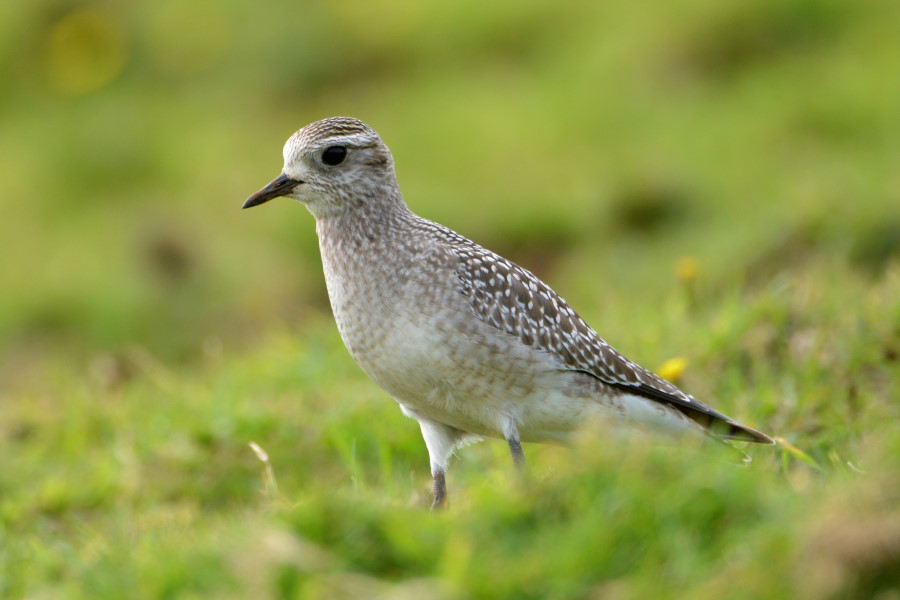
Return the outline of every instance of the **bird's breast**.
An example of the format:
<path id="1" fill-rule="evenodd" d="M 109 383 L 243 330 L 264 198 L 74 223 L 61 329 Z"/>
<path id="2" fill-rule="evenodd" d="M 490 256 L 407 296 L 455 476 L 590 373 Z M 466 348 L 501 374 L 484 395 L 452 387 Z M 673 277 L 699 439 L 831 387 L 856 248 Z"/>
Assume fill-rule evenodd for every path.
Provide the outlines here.
<path id="1" fill-rule="evenodd" d="M 398 239 L 386 235 L 331 239 L 320 230 L 320 244 L 327 288 L 338 329 L 350 354 L 371 379 L 401 404 L 412 411 L 467 432 L 490 436 L 501 436 L 504 422 L 511 418 L 521 423 L 523 440 L 551 439 L 572 428 L 591 401 L 586 398 L 550 398 L 547 392 L 555 387 L 564 366 L 558 359 L 479 319 L 462 293 L 453 258 L 444 248 L 420 240 Z"/>

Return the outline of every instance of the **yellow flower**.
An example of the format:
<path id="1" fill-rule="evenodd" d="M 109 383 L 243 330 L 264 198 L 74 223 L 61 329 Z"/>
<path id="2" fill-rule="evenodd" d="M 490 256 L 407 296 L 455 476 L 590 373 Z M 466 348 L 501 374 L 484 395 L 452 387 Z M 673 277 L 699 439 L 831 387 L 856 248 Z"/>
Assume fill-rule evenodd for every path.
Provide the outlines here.
<path id="1" fill-rule="evenodd" d="M 109 83 L 119 75 L 125 65 L 127 54 L 125 34 L 117 22 L 108 14 L 96 9 L 81 9 L 62 18 L 49 29 L 45 43 L 45 57 L 47 74 L 53 87 L 65 95 L 79 95 L 101 88 Z"/>
<path id="2" fill-rule="evenodd" d="M 677 382 L 686 368 L 687 366 L 687 360 L 682 357 L 674 357 L 665 361 L 656 371 L 657 375 L 671 382 Z"/>
<path id="3" fill-rule="evenodd" d="M 676 274 L 679 280 L 685 282 L 692 282 L 697 278 L 699 269 L 699 264 L 696 258 L 689 256 L 685 256 L 678 259 L 675 266 Z"/>

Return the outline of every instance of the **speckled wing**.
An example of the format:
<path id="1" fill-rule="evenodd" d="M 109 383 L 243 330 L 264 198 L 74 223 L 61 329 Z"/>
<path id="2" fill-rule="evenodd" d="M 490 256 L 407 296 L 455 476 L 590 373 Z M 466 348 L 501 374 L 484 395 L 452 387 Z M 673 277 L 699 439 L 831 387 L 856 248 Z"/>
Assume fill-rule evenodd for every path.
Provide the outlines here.
<path id="1" fill-rule="evenodd" d="M 601 338 L 556 292 L 527 270 L 448 230 L 444 234 L 458 259 L 457 273 L 460 283 L 459 291 L 469 298 L 474 314 L 485 322 L 520 339 L 523 343 L 557 356 L 570 370 L 584 372 L 612 387 L 670 405 L 722 437 L 756 442 L 773 443 L 768 436 L 744 426 L 704 404 L 622 355 Z"/>

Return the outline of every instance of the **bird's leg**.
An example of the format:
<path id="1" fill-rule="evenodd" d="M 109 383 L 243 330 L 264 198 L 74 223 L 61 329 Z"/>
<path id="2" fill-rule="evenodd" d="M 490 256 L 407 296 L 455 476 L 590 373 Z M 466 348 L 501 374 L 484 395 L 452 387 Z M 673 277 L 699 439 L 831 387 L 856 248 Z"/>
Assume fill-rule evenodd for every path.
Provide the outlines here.
<path id="1" fill-rule="evenodd" d="M 514 420 L 511 418 L 506 421 L 504 428 L 504 435 L 508 443 L 512 456 L 515 465 L 520 472 L 524 469 L 526 462 L 520 440 L 517 426 Z"/>
<path id="2" fill-rule="evenodd" d="M 440 510 L 449 507 L 449 500 L 446 489 L 445 474 L 443 469 L 437 469 L 433 471 L 433 502 L 431 508 L 433 510 Z"/>
<path id="3" fill-rule="evenodd" d="M 461 432 L 451 427 L 418 414 L 414 414 L 418 421 L 429 453 L 431 470 L 433 478 L 433 497 L 432 510 L 448 507 L 448 499 L 445 478 L 445 471 L 450 457 Z"/>
<path id="4" fill-rule="evenodd" d="M 526 462 L 521 444 L 518 438 L 512 438 L 507 440 L 509 445 L 513 460 L 516 467 L 520 470 L 524 469 Z"/>

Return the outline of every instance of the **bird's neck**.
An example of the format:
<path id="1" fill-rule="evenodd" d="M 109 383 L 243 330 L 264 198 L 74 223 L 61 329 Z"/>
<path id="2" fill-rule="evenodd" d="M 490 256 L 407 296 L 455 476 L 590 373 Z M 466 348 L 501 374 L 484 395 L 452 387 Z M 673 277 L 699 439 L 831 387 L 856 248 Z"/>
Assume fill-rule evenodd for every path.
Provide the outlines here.
<path id="1" fill-rule="evenodd" d="M 396 274 L 405 268 L 404 261 L 412 260 L 412 255 L 404 250 L 409 241 L 407 221 L 417 218 L 403 205 L 402 209 L 386 210 L 382 207 L 360 206 L 331 217 L 317 219 L 317 231 L 326 285 L 333 312 L 341 335 L 351 354 L 359 360 L 364 360 L 370 345 L 376 343 L 378 336 L 386 333 L 390 328 L 388 324 L 396 292 Z M 357 315 L 377 309 L 385 316 L 384 320 L 361 331 Z"/>
<path id="2" fill-rule="evenodd" d="M 415 217 L 398 193 L 396 198 L 382 199 L 376 203 L 362 202 L 352 206 L 347 206 L 339 212 L 316 217 L 316 229 L 324 261 L 327 254 L 337 256 L 350 256 L 366 250 L 371 250 L 372 245 L 383 243 L 384 239 L 395 236 L 403 225 Z"/>
<path id="3" fill-rule="evenodd" d="M 338 214 L 315 220 L 324 272 L 332 302 L 340 302 L 357 293 L 367 294 L 366 287 L 376 285 L 388 278 L 390 271 L 396 267 L 392 262 L 406 255 L 397 251 L 408 243 L 403 232 L 409 230 L 408 223 L 416 218 L 400 197 L 397 203 L 362 204 L 345 210 Z M 362 286 L 357 290 L 348 288 Z"/>

